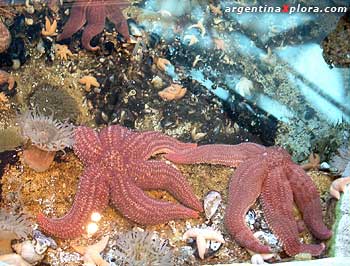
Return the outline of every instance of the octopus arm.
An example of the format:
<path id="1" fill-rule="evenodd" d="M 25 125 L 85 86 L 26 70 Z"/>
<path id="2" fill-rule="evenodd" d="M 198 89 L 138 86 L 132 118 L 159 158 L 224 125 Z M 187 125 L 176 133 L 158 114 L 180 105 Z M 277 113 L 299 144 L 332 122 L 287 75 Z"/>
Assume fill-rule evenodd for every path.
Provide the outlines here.
<path id="1" fill-rule="evenodd" d="M 264 152 L 266 150 L 263 146 L 253 143 L 244 143 L 236 145 L 229 145 L 219 144 L 203 145 L 196 148 L 197 149 L 186 150 L 165 155 L 165 158 L 175 163 L 190 164 L 199 163 L 218 164 L 233 167 L 237 167 L 241 162 L 250 158 L 255 157 Z"/>
<path id="2" fill-rule="evenodd" d="M 150 190 L 154 189 L 165 190 L 171 194 L 180 202 L 188 207 L 201 212 L 203 211 L 202 205 L 195 195 L 189 183 L 181 173 L 174 167 L 164 162 L 160 161 L 147 161 L 138 163 L 138 167 L 134 167 L 132 171 L 135 178 L 136 185 L 143 190 Z"/>
<path id="3" fill-rule="evenodd" d="M 298 227 L 293 215 L 293 193 L 286 176 L 282 167 L 274 167 L 269 173 L 265 181 L 261 195 L 261 200 L 265 216 L 266 219 L 271 229 L 282 242 L 285 250 L 288 255 L 293 256 L 299 253 L 309 253 L 315 256 L 320 255 L 324 249 L 324 245 L 309 245 L 300 243 L 298 235 Z"/>
<path id="4" fill-rule="evenodd" d="M 295 201 L 299 209 L 302 213 L 304 222 L 313 235 L 319 239 L 325 240 L 331 237 L 332 233 L 325 225 L 322 218 L 322 209 L 320 200 L 320 196 L 315 185 L 312 180 L 305 172 L 301 167 L 295 164 L 290 164 L 288 167 L 288 172 L 287 176 L 292 189 Z"/>
<path id="5" fill-rule="evenodd" d="M 255 158 L 256 159 L 251 159 L 244 162 L 238 167 L 230 181 L 228 203 L 224 220 L 226 228 L 238 244 L 255 252 L 262 253 L 271 253 L 270 247 L 263 245 L 256 239 L 251 231 L 247 226 L 245 222 L 245 216 L 248 210 L 254 203 L 260 194 L 261 188 L 266 175 L 266 169 L 262 165 L 260 160 Z"/>
<path id="6" fill-rule="evenodd" d="M 46 233 L 61 238 L 66 239 L 78 237 L 83 233 L 84 227 L 90 216 L 95 211 L 99 211 L 108 205 L 108 189 L 107 184 L 104 180 L 104 173 L 99 171 L 98 168 L 92 165 L 86 169 L 81 177 L 78 189 L 72 206 L 69 212 L 64 216 L 60 218 L 49 218 L 40 213 L 37 218 L 39 226 Z"/>
<path id="7" fill-rule="evenodd" d="M 138 187 L 136 185 L 133 179 L 127 176 L 118 174 L 118 176 L 114 176 L 111 189 L 111 199 L 113 204 L 120 213 L 127 218 L 139 224 L 148 225 L 152 225 L 164 223 L 175 219 L 194 218 L 198 218 L 198 212 L 195 211 L 180 205 L 164 201 L 155 200 L 149 197 Z"/>

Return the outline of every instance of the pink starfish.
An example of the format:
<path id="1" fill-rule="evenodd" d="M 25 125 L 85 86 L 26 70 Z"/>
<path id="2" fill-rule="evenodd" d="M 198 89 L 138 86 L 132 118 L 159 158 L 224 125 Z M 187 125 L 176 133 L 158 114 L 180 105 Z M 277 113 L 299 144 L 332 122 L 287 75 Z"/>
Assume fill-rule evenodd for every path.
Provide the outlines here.
<path id="1" fill-rule="evenodd" d="M 114 0 L 76 0 L 71 10 L 71 13 L 69 18 L 63 29 L 63 32 L 58 36 L 57 41 L 69 38 L 86 24 L 82 37 L 82 43 L 85 48 L 92 51 L 98 50 L 100 47 L 92 47 L 90 44 L 91 39 L 104 30 L 106 17 L 108 17 L 115 25 L 117 31 L 123 35 L 125 39 L 129 40 L 130 39 L 127 21 L 124 17 L 120 8 L 126 7 L 128 5 L 126 1 Z"/>
<path id="2" fill-rule="evenodd" d="M 290 255 L 304 252 L 319 256 L 325 248 L 325 244 L 311 245 L 300 243 L 298 235 L 298 227 L 293 215 L 293 200 L 296 203 L 303 215 L 303 220 L 313 235 L 320 239 L 328 239 L 331 235 L 331 231 L 327 229 L 322 220 L 322 212 L 319 195 L 316 188 L 311 179 L 300 166 L 294 164 L 286 151 L 278 147 L 267 147 L 251 143 L 245 143 L 237 145 L 205 145 L 192 149 L 166 154 L 166 158 L 176 163 L 202 163 L 219 164 L 238 168 L 230 179 L 228 203 L 225 216 L 225 223 L 226 227 L 235 240 L 241 245 L 257 253 L 272 253 L 270 247 L 261 244 L 253 235 L 245 223 L 245 216 L 248 210 L 254 203 L 259 196 L 262 204 L 266 219 L 272 231 L 282 240 L 285 251 Z"/>
<path id="3" fill-rule="evenodd" d="M 198 211 L 202 211 L 202 205 L 195 196 L 189 184 L 177 169 L 163 161 L 147 160 L 152 156 L 159 153 L 176 152 L 195 147 L 195 144 L 187 144 L 157 132 L 146 132 L 142 133 L 134 132 L 120 126 L 111 126 L 101 130 L 99 134 L 89 127 L 78 127 L 75 132 L 75 144 L 74 149 L 79 158 L 83 161 L 85 168 L 80 181 L 73 205 L 70 210 L 64 217 L 56 219 L 49 219 L 42 214 L 38 215 L 38 222 L 43 231 L 52 235 L 62 238 L 73 238 L 82 234 L 83 228 L 93 211 L 101 211 L 107 206 L 110 198 L 113 204 L 124 216 L 137 223 L 144 224 L 159 224 L 175 219 L 198 217 Z M 178 204 L 153 199 L 147 196 L 142 190 L 163 189 L 169 192 L 188 208 Z"/>

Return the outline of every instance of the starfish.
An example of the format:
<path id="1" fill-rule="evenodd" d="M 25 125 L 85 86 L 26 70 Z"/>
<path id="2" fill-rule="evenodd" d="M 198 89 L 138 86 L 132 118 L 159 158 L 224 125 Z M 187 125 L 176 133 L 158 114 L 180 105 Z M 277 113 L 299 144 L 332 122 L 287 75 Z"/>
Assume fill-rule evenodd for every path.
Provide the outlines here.
<path id="1" fill-rule="evenodd" d="M 182 87 L 180 84 L 173 83 L 168 87 L 157 93 L 163 100 L 167 101 L 178 100 L 182 98 L 183 98 L 187 91 L 187 89 Z"/>
<path id="2" fill-rule="evenodd" d="M 117 31 L 123 35 L 126 40 L 130 39 L 127 21 L 124 17 L 120 8 L 128 6 L 127 5 L 126 1 L 116 0 L 76 0 L 71 10 L 71 14 L 63 29 L 63 32 L 57 37 L 58 41 L 69 38 L 86 24 L 82 37 L 82 46 L 88 50 L 95 51 L 99 49 L 99 47 L 92 47 L 90 44 L 91 39 L 104 30 L 106 16 L 115 26 Z"/>
<path id="3" fill-rule="evenodd" d="M 301 166 L 305 171 L 312 170 L 316 170 L 320 168 L 320 157 L 319 155 L 315 153 L 311 153 L 309 156 L 308 160 L 309 162 Z"/>
<path id="4" fill-rule="evenodd" d="M 204 259 L 204 257 L 207 245 L 207 240 L 211 240 L 220 243 L 225 243 L 225 241 L 221 233 L 212 229 L 204 228 L 191 228 L 185 232 L 183 236 L 183 240 L 187 240 L 189 238 L 196 238 L 196 242 L 198 251 L 198 254 L 201 259 Z"/>
<path id="5" fill-rule="evenodd" d="M 61 60 L 65 60 L 65 62 L 68 58 L 68 56 L 71 57 L 73 56 L 72 52 L 69 50 L 67 45 L 65 45 L 55 44 L 55 51 L 57 55 Z"/>
<path id="6" fill-rule="evenodd" d="M 265 217 L 273 233 L 280 239 L 287 254 L 292 255 L 300 253 L 310 253 L 315 256 L 320 255 L 325 247 L 324 243 L 317 245 L 301 244 L 298 237 L 298 227 L 292 212 L 294 200 L 303 215 L 304 222 L 312 234 L 319 239 L 324 240 L 330 238 L 331 232 L 324 224 L 322 220 L 322 211 L 319 194 L 311 179 L 300 166 L 292 162 L 290 155 L 283 149 L 279 147 L 266 147 L 252 143 L 245 143 L 237 145 L 205 145 L 189 150 L 166 154 L 165 158 L 173 162 L 189 164 L 196 163 L 204 163 L 219 164 L 237 168 L 230 181 L 228 203 L 225 216 L 225 226 L 236 241 L 242 246 L 257 253 L 272 253 L 270 247 L 261 244 L 253 235 L 245 223 L 245 216 L 248 210 L 260 195 Z"/>
<path id="7" fill-rule="evenodd" d="M 159 153 L 178 152 L 184 149 L 194 148 L 197 144 L 184 143 L 157 132 L 135 132 L 120 126 L 115 125 L 102 129 L 99 133 L 88 127 L 80 126 L 75 129 L 75 141 L 74 150 L 85 166 L 78 188 L 73 205 L 70 210 L 64 217 L 56 219 L 49 219 L 42 214 L 38 214 L 38 223 L 44 232 L 62 238 L 73 238 L 82 235 L 86 223 L 93 212 L 101 212 L 108 204 L 109 200 L 122 215 L 136 223 L 149 225 L 163 223 L 173 219 L 190 218 L 198 218 L 198 212 L 203 210 L 201 204 L 194 194 L 188 182 L 175 167 L 163 161 L 149 160 L 151 156 Z M 166 190 L 185 206 L 169 202 L 156 200 L 147 196 L 143 191 L 152 189 Z"/>
<path id="8" fill-rule="evenodd" d="M 348 177 L 339 178 L 333 181 L 330 187 L 330 195 L 336 199 L 339 200 L 340 198 L 340 192 L 345 192 L 346 187 L 349 183 L 350 185 L 350 176 Z"/>
<path id="9" fill-rule="evenodd" d="M 108 266 L 110 265 L 107 261 L 103 260 L 102 256 L 100 254 L 106 247 L 108 243 L 109 239 L 108 235 L 107 237 L 104 237 L 98 242 L 93 245 L 88 246 L 84 247 L 85 246 L 73 246 L 73 249 L 79 253 L 79 254 L 83 255 L 84 265 L 94 266 L 98 265 L 99 266 Z"/>
<path id="10" fill-rule="evenodd" d="M 57 22 L 55 19 L 51 24 L 51 22 L 48 17 L 45 17 L 45 27 L 46 28 L 42 29 L 42 35 L 47 36 L 53 36 L 57 35 L 56 31 L 57 27 Z"/>
<path id="11" fill-rule="evenodd" d="M 0 53 L 2 53 L 6 51 L 10 45 L 12 38 L 11 39 L 11 34 L 3 22 L 0 21 Z"/>
<path id="12" fill-rule="evenodd" d="M 96 88 L 100 87 L 100 85 L 96 78 L 92 76 L 85 76 L 79 80 L 79 83 L 83 84 L 84 86 L 85 84 L 85 90 L 88 92 L 92 91 L 91 90 L 91 86 L 98 87 Z"/>

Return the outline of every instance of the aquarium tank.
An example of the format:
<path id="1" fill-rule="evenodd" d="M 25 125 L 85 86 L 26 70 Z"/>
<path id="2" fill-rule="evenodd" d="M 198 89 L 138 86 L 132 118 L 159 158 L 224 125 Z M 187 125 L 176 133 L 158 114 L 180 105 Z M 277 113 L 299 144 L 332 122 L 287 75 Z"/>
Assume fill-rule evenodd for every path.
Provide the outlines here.
<path id="1" fill-rule="evenodd" d="M 350 90 L 350 2 L 346 0 L 105 0 L 0 0 L 0 266 L 194 266 L 199 265 L 236 266 L 268 264 L 291 266 L 350 266 Z"/>

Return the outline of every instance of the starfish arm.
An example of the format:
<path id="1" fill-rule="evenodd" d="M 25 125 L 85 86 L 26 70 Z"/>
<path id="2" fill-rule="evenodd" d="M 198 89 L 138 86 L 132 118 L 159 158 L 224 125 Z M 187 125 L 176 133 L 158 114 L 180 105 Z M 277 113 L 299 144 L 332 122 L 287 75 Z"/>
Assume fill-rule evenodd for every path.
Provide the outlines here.
<path id="1" fill-rule="evenodd" d="M 93 162 L 97 162 L 101 157 L 103 153 L 102 146 L 97 133 L 93 129 L 83 126 L 78 126 L 74 131 L 74 144 L 73 148 L 75 153 L 83 163 L 87 165 Z"/>
<path id="2" fill-rule="evenodd" d="M 236 145 L 212 144 L 200 146 L 194 149 L 171 153 L 165 155 L 165 158 L 175 163 L 186 164 L 203 163 L 214 164 L 218 164 L 232 167 L 236 167 L 243 161 L 256 156 L 264 152 L 266 150 L 263 146 L 253 143 L 244 143 Z"/>
<path id="3" fill-rule="evenodd" d="M 132 155 L 136 158 L 147 159 L 153 155 L 162 153 L 175 152 L 180 152 L 184 150 L 195 148 L 198 144 L 190 143 L 186 143 L 179 141 L 176 139 L 158 132 L 152 131 L 147 131 L 149 132 L 136 133 L 124 143 L 123 148 L 126 152 Z"/>
<path id="4" fill-rule="evenodd" d="M 72 8 L 71 9 L 71 13 L 68 20 L 64 26 L 63 31 L 57 38 L 58 41 L 69 38 L 80 29 L 81 29 L 86 22 L 86 12 L 88 7 L 86 3 L 86 0 L 76 0 Z"/>
<path id="5" fill-rule="evenodd" d="M 329 239 L 333 233 L 328 229 L 323 222 L 322 215 L 322 209 L 320 200 L 320 196 L 315 185 L 312 180 L 305 172 L 301 167 L 291 162 L 288 167 L 287 177 L 291 186 L 296 204 L 303 215 L 303 219 L 306 225 L 313 235 L 319 239 Z"/>
<path id="6" fill-rule="evenodd" d="M 99 136 L 100 140 L 102 144 L 105 149 L 117 148 L 119 150 L 123 150 L 123 146 L 126 141 L 130 138 L 134 137 L 134 134 L 137 134 L 126 128 L 118 125 L 113 125 L 104 128 L 100 131 Z"/>
<path id="7" fill-rule="evenodd" d="M 242 163 L 237 169 L 231 178 L 229 189 L 228 204 L 226 210 L 224 221 L 227 229 L 237 243 L 257 253 L 271 253 L 272 251 L 269 247 L 262 244 L 255 238 L 253 234 L 247 226 L 245 222 L 245 216 L 250 206 L 253 205 L 260 193 L 265 177 L 266 169 L 262 165 L 260 158 L 250 159 Z"/>
<path id="8" fill-rule="evenodd" d="M 83 232 L 83 227 L 89 218 L 92 212 L 96 211 L 100 211 L 106 207 L 108 203 L 108 190 L 107 183 L 104 181 L 105 177 L 103 171 L 99 171 L 97 167 L 92 165 L 86 169 L 80 179 L 80 181 L 73 205 L 68 213 L 64 217 L 51 219 L 46 217 L 40 213 L 37 218 L 39 226 L 44 232 L 57 237 L 66 239 L 80 236 Z"/>
<path id="9" fill-rule="evenodd" d="M 91 51 L 95 51 L 99 49 L 99 47 L 92 47 L 90 44 L 91 39 L 95 36 L 103 31 L 105 24 L 105 7 L 103 6 L 98 5 L 96 6 L 90 6 L 87 12 L 87 25 L 84 30 L 82 37 L 82 43 L 84 48 Z"/>
<path id="10" fill-rule="evenodd" d="M 122 3 L 118 2 L 120 3 L 115 3 L 106 6 L 107 14 L 108 19 L 113 22 L 115 26 L 117 31 L 127 40 L 131 39 L 130 38 L 128 25 L 127 21 L 124 16 L 120 8 L 122 8 L 122 5 L 119 5 Z"/>
<path id="11" fill-rule="evenodd" d="M 321 254 L 325 247 L 323 244 L 317 245 L 301 244 L 298 237 L 298 228 L 292 212 L 293 206 L 293 194 L 287 178 L 282 167 L 274 167 L 269 173 L 265 181 L 261 195 L 261 199 L 265 217 L 273 233 L 282 241 L 284 249 L 288 255 L 293 256 L 299 253 L 309 253 L 316 257 Z"/>
<path id="12" fill-rule="evenodd" d="M 150 225 L 164 223 L 175 219 L 194 218 L 198 218 L 198 212 L 195 211 L 180 205 L 163 201 L 159 201 L 151 198 L 144 194 L 142 190 L 136 186 L 135 182 L 130 178 L 119 174 L 119 177 L 114 177 L 111 190 L 111 198 L 112 202 L 116 208 L 118 210 L 127 218 L 139 224 Z"/>
<path id="13" fill-rule="evenodd" d="M 190 185 L 182 174 L 174 167 L 164 162 L 151 160 L 153 161 L 141 162 L 137 163 L 137 167 L 133 167 L 132 173 L 135 178 L 136 185 L 143 190 L 150 190 L 155 189 L 166 190 L 171 194 L 180 202 L 188 207 L 198 211 L 202 212 L 203 210 L 201 202 L 197 199 Z"/>

